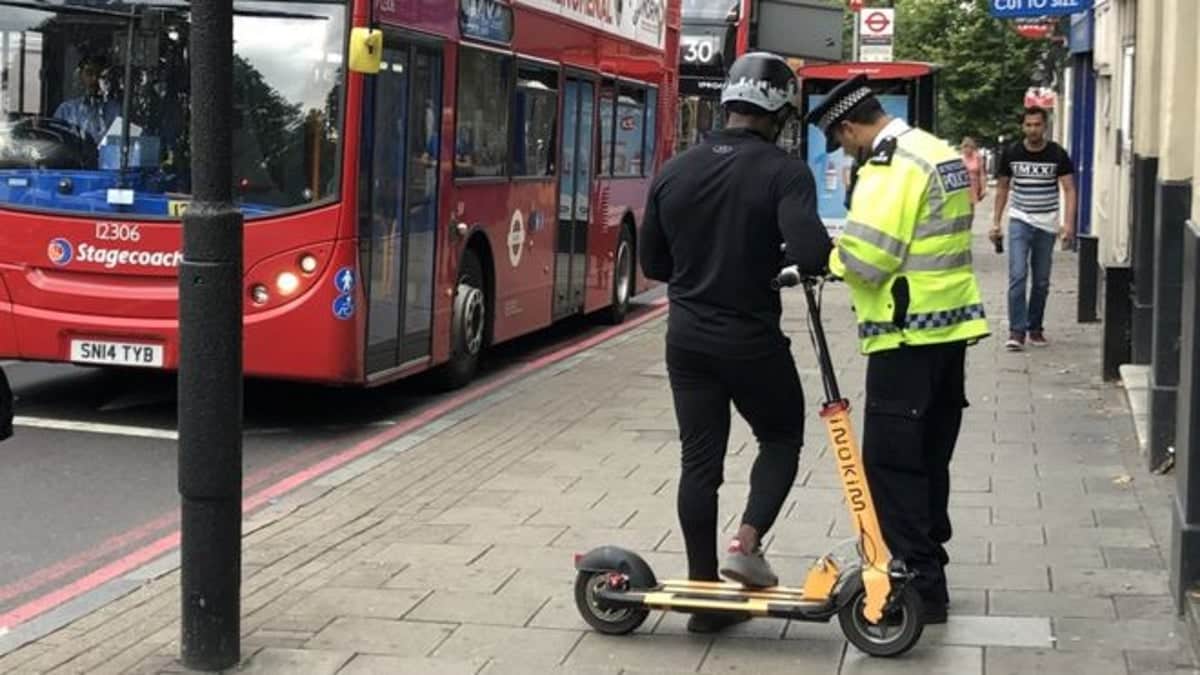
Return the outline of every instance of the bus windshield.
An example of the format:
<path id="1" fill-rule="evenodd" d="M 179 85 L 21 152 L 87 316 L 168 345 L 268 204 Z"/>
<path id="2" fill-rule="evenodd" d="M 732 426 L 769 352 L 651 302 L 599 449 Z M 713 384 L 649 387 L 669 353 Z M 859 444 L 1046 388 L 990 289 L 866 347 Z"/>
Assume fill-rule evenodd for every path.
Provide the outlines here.
<path id="1" fill-rule="evenodd" d="M 124 217 L 170 218 L 181 214 L 191 197 L 189 147 L 204 139 L 189 139 L 189 3 L 178 0 L 0 0 L 0 206 L 82 213 L 120 214 Z M 233 153 L 234 195 L 246 216 L 262 215 L 336 198 L 338 186 L 340 109 L 346 13 L 344 4 L 289 1 L 234 0 Z"/>
<path id="2" fill-rule="evenodd" d="M 683 0 L 682 7 L 682 16 L 685 21 L 706 21 L 713 22 L 726 20 L 740 5 L 740 0 Z"/>

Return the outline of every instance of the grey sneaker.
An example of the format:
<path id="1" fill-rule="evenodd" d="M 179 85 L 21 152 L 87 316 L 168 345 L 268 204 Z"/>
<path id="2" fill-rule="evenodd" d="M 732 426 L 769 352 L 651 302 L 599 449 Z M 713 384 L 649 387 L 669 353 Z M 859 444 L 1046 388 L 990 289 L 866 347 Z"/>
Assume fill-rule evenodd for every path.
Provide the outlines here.
<path id="1" fill-rule="evenodd" d="M 720 570 L 721 576 L 748 587 L 759 588 L 765 588 L 777 586 L 779 582 L 777 576 L 765 559 L 761 546 L 750 552 L 745 551 L 740 541 L 735 538 L 728 548 L 725 562 Z"/>

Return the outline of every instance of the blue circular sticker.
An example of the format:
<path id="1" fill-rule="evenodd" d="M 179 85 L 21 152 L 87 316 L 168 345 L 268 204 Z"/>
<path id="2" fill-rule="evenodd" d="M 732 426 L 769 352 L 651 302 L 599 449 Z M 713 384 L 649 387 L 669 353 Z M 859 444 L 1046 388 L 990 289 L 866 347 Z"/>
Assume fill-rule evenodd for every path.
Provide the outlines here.
<path id="1" fill-rule="evenodd" d="M 353 297 L 349 295 L 340 295 L 333 302 L 332 309 L 334 316 L 340 320 L 346 320 L 352 317 L 354 313 L 354 306 Z"/>

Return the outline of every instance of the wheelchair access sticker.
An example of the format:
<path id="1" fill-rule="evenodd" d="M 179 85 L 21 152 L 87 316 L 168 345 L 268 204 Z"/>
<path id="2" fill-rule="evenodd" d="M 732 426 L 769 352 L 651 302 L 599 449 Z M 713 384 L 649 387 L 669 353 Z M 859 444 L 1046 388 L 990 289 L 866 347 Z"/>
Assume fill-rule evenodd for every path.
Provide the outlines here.
<path id="1" fill-rule="evenodd" d="M 353 296 L 349 295 L 340 295 L 334 301 L 332 307 L 332 311 L 335 317 L 340 320 L 349 320 L 353 315 L 355 310 Z"/>

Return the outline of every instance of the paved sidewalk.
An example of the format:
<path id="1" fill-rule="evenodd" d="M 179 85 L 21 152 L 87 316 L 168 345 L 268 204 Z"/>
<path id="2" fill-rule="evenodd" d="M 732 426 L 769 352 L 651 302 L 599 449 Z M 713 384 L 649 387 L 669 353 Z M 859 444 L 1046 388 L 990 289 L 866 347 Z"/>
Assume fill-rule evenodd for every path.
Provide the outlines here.
<path id="1" fill-rule="evenodd" d="M 592 633 L 577 615 L 572 598 L 572 553 L 610 542 L 641 550 L 661 577 L 684 573 L 675 508 L 678 445 L 663 361 L 661 319 L 504 389 L 305 488 L 303 506 L 280 505 L 247 525 L 244 571 L 244 672 L 364 675 L 368 673 L 759 673 L 1069 674 L 1108 675 L 1197 672 L 1183 625 L 1169 602 L 1164 552 L 1169 549 L 1169 477 L 1153 477 L 1141 467 L 1123 394 L 1117 385 L 1100 382 L 1100 326 L 1075 324 L 1075 255 L 1056 253 L 1047 349 L 1004 353 L 1004 261 L 981 236 L 975 248 L 995 337 L 969 351 L 969 407 L 953 469 L 952 614 L 948 625 L 928 627 L 919 645 L 902 660 L 870 660 L 846 645 L 837 626 L 760 619 L 717 638 L 686 634 L 683 616 L 654 614 L 636 635 L 614 638 Z M 173 569 L 65 628 L 0 658 L 1 672 L 178 673 L 178 571 Z M 787 322 L 805 381 L 808 439 L 796 487 L 768 546 L 772 560 L 786 579 L 798 581 L 813 557 L 845 539 L 850 532 L 816 409 L 821 389 L 805 327 L 802 295 L 787 294 Z M 826 288 L 825 321 L 846 395 L 860 404 L 865 361 L 857 353 L 844 286 Z M 755 451 L 748 428 L 737 420 L 721 500 L 727 531 L 736 523 Z M 990 217 L 981 213 L 975 228 L 982 233 Z"/>

